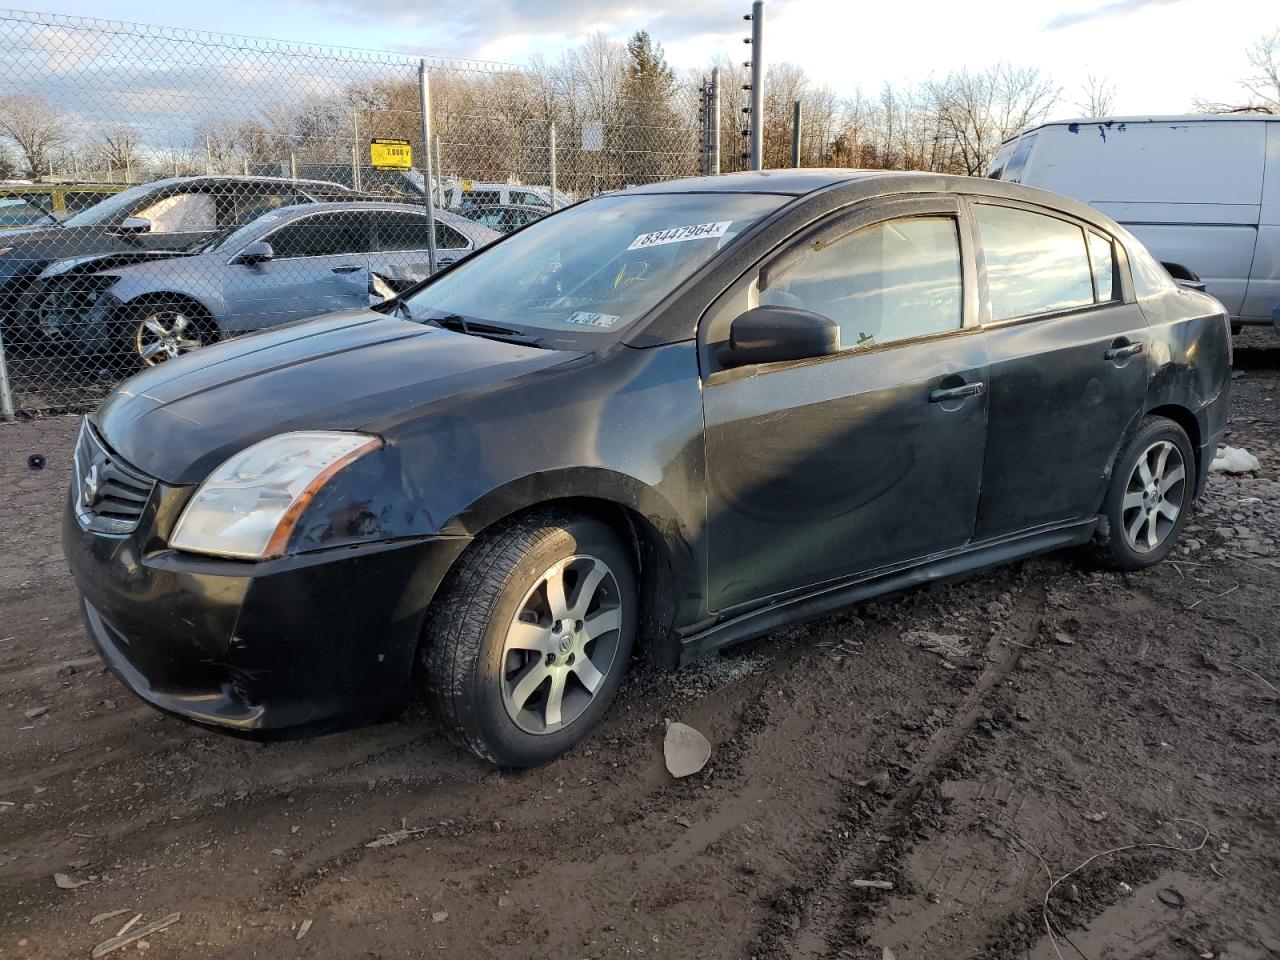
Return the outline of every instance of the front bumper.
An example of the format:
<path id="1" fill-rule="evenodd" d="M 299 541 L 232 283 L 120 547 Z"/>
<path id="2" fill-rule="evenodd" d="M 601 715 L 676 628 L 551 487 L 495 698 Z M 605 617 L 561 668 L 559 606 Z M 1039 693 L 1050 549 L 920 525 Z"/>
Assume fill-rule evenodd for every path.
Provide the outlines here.
<path id="1" fill-rule="evenodd" d="M 410 694 L 415 655 L 428 603 L 451 564 L 467 543 L 465 538 L 445 537 L 340 548 L 255 564 L 196 557 L 166 549 L 163 539 L 190 491 L 158 484 L 134 534 L 113 537 L 84 529 L 69 496 L 63 519 L 63 548 L 82 597 L 87 631 L 107 665 L 138 696 L 160 709 L 203 724 L 240 731 L 317 730 L 388 718 L 403 709 Z"/>

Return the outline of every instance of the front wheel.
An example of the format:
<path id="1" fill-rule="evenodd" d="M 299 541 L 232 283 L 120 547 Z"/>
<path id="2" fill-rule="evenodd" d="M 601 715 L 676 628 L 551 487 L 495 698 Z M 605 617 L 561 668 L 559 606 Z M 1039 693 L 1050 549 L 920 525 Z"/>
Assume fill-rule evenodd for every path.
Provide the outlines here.
<path id="1" fill-rule="evenodd" d="M 448 578 L 431 610 L 422 657 L 428 691 L 451 734 L 482 758 L 502 766 L 527 767 L 546 762 L 571 748 L 596 724 L 614 698 L 629 664 L 636 631 L 636 586 L 631 558 L 609 527 L 592 518 L 551 509 L 504 522 L 477 539 Z"/>
<path id="2" fill-rule="evenodd" d="M 126 321 L 126 351 L 131 363 L 142 368 L 153 366 L 197 349 L 214 340 L 213 326 L 204 313 L 191 305 L 176 301 L 142 304 L 129 309 Z"/>
<path id="3" fill-rule="evenodd" d="M 1113 471 L 1103 509 L 1106 533 L 1100 538 L 1102 559 L 1109 565 L 1120 570 L 1139 570 L 1160 562 L 1171 552 L 1186 521 L 1195 488 L 1195 465 L 1191 445 L 1180 425 L 1162 417 L 1149 417 L 1141 423 L 1135 435 L 1120 453 Z"/>

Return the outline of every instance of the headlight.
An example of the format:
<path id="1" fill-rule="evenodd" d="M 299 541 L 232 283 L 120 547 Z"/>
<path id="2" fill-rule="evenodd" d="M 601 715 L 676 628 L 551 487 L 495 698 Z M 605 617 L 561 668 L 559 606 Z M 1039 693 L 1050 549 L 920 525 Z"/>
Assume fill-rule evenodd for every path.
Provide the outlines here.
<path id="1" fill-rule="evenodd" d="M 203 482 L 182 513 L 169 544 L 176 549 L 231 558 L 262 559 L 283 555 L 294 527 L 310 502 L 331 476 L 361 456 L 381 446 L 381 439 L 362 434 L 335 432 L 298 432 L 279 435 L 257 443 L 227 460 Z"/>

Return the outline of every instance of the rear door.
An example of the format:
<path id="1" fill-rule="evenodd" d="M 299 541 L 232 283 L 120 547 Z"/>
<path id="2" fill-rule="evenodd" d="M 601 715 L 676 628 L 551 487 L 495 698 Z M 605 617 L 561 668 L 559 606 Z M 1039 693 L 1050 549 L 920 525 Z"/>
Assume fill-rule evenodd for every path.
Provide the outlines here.
<path id="1" fill-rule="evenodd" d="M 1280 119 L 1267 123 L 1266 154 L 1266 169 L 1259 221 L 1258 235 L 1245 302 L 1239 316 L 1255 319 L 1273 319 L 1273 313 L 1280 305 Z"/>
<path id="2" fill-rule="evenodd" d="M 978 261 L 990 382 L 986 455 L 975 539 L 980 541 L 1091 516 L 1098 510 L 1107 473 L 1126 429 L 1142 414 L 1146 393 L 1150 338 L 1147 325 L 1118 264 L 1118 244 L 1101 232 L 1049 210 L 1009 201 L 975 198 L 970 204 L 980 241 Z"/>
<path id="3" fill-rule="evenodd" d="M 393 289 L 398 289 L 429 276 L 428 221 L 425 214 L 406 211 L 387 211 L 376 214 L 374 238 L 374 251 L 371 257 L 371 268 L 373 272 L 389 282 Z M 435 221 L 436 231 L 437 262 L 442 267 L 456 261 L 470 251 L 470 242 L 460 231 L 438 219 Z"/>
<path id="4" fill-rule="evenodd" d="M 954 197 L 924 198 L 875 203 L 831 218 L 790 243 L 720 298 L 701 324 L 708 501 L 710 596 L 715 611 L 846 578 L 965 545 L 972 534 L 978 503 L 986 419 L 986 361 L 976 315 L 975 273 Z M 802 307 L 839 321 L 844 351 L 829 358 L 718 369 L 716 351 L 735 316 L 758 304 Z"/>
<path id="5" fill-rule="evenodd" d="M 256 264 L 232 264 L 227 267 L 226 301 L 231 312 L 225 328 L 237 331 L 255 330 L 338 310 L 368 305 L 369 292 L 369 262 L 373 217 L 373 212 L 347 210 L 304 215 L 281 226 L 263 237 L 273 247 L 274 259 Z"/>

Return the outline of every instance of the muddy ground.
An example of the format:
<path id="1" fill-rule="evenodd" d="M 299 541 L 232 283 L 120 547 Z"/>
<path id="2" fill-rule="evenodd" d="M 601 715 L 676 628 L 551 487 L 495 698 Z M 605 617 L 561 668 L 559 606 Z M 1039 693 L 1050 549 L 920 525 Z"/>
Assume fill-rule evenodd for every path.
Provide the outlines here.
<path id="1" fill-rule="evenodd" d="M 708 958 L 1236 958 L 1280 958 L 1280 345 L 1261 337 L 1238 352 L 1231 442 L 1262 458 L 1258 475 L 1213 478 L 1177 560 L 1136 576 L 1097 572 L 1081 554 L 1053 554 L 970 580 L 881 601 L 726 652 L 674 675 L 635 674 L 600 730 L 565 758 L 530 773 L 497 773 L 438 739 L 436 723 L 420 706 L 396 723 L 302 742 L 256 744 L 203 731 L 147 709 L 100 667 L 83 635 L 55 534 L 76 423 L 69 417 L 0 426 L 0 959 L 85 957 L 139 913 L 138 926 L 180 912 L 178 922 L 124 949 L 156 958 L 653 957 Z M 704 730 L 715 750 L 703 774 L 673 783 L 660 755 L 664 717 Z M 945 657 L 920 645 L 919 631 L 961 638 Z M 1055 938 L 1046 935 L 1043 906 L 1050 881 L 1080 866 L 1047 900 Z M 44 454 L 44 470 L 28 469 L 28 454 Z M 55 872 L 84 885 L 61 890 Z"/>

